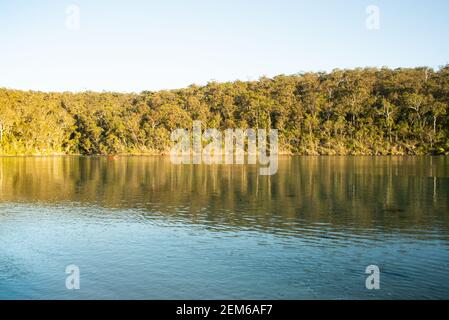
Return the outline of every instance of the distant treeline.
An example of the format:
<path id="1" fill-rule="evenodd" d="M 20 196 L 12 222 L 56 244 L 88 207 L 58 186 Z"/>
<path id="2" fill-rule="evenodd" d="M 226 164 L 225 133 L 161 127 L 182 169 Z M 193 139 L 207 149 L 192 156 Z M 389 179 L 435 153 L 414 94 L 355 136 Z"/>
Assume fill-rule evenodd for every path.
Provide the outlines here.
<path id="1" fill-rule="evenodd" d="M 168 152 L 172 144 L 170 137 L 171 131 L 177 128 L 191 128 L 193 120 L 201 120 L 204 127 L 224 129 L 231 128 L 275 128 L 279 130 L 280 151 L 293 154 L 354 155 L 432 154 L 449 154 L 449 65 L 436 71 L 425 67 L 406 69 L 371 68 L 350 70 L 335 70 L 330 73 L 306 73 L 288 76 L 282 75 L 272 78 L 263 77 L 257 81 L 220 83 L 212 82 L 204 86 L 193 85 L 184 89 L 126 94 L 109 92 L 53 93 L 0 89 L 0 154 L 12 155 L 19 154 L 151 154 Z"/>

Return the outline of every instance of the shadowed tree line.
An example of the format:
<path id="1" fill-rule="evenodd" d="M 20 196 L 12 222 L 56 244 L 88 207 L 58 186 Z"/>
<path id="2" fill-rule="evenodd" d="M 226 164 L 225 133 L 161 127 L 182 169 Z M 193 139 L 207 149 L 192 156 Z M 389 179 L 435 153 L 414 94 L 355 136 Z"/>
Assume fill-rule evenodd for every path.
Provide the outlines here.
<path id="1" fill-rule="evenodd" d="M 193 85 L 185 89 L 135 93 L 92 92 L 72 93 L 49 93 L 0 89 L 0 154 L 14 155 L 19 154 L 153 154 L 166 153 L 171 146 L 170 133 L 177 128 L 191 128 L 193 120 L 200 120 L 207 128 L 275 128 L 279 130 L 280 148 L 285 153 L 316 155 L 337 155 L 442 154 L 449 153 L 449 65 L 436 70 L 424 67 L 408 69 L 369 68 L 350 70 L 335 70 L 329 73 L 306 73 L 288 76 L 282 75 L 271 78 L 263 77 L 257 81 L 220 83 L 212 82 L 204 86 Z"/>

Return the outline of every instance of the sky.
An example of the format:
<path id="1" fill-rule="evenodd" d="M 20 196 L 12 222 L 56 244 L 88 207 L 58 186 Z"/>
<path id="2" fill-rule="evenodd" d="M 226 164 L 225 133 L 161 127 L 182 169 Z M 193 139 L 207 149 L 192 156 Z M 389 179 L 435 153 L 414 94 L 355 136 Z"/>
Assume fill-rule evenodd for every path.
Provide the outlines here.
<path id="1" fill-rule="evenodd" d="M 80 0 L 76 1 L 54 0 L 0 0 L 0 87 L 27 90 L 56 91 L 108 91 L 129 92 L 152 91 L 187 87 L 192 84 L 203 85 L 210 81 L 256 80 L 260 77 L 311 71 L 330 71 L 335 68 L 378 67 L 386 66 L 390 68 L 424 66 L 436 68 L 449 63 L 449 1 L 445 0 L 249 0 L 121 0 Z"/>

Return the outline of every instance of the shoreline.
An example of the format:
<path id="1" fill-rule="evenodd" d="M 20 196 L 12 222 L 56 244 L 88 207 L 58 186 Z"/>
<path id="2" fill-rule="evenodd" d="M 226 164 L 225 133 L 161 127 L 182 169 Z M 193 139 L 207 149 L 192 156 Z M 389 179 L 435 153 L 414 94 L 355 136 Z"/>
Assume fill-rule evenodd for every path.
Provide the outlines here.
<path id="1" fill-rule="evenodd" d="M 166 153 L 138 153 L 116 154 L 104 155 L 106 154 L 93 154 L 89 155 L 85 154 L 75 154 L 53 153 L 48 154 L 0 154 L 0 158 L 27 157 L 73 157 L 99 158 L 140 157 L 170 157 L 170 154 Z M 423 154 L 402 153 L 394 154 L 315 154 L 293 153 L 279 153 L 278 156 L 283 157 L 299 157 L 297 156 L 306 157 L 445 157 L 449 156 L 449 153 L 439 154 L 431 154 L 433 153 Z M 245 154 L 246 157 L 249 154 Z"/>

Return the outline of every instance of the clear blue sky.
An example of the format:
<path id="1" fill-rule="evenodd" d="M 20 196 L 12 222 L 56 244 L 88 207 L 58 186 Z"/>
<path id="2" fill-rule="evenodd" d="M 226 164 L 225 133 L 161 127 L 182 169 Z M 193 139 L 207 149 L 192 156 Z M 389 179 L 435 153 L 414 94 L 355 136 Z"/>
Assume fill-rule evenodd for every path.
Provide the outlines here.
<path id="1" fill-rule="evenodd" d="M 120 1 L 102 0 L 55 1 L 45 0 L 0 0 L 0 87 L 53 91 L 107 90 L 130 91 L 154 90 L 185 87 L 191 84 L 206 84 L 209 80 L 224 81 L 256 79 L 264 75 L 291 74 L 303 71 L 329 71 L 335 68 L 347 68 L 371 66 L 408 67 L 427 65 L 436 68 L 449 62 L 449 0 L 409 0 L 289 0 L 162 0 L 156 1 L 124 0 Z M 66 8 L 73 3 L 80 8 L 80 28 L 77 32 L 66 27 Z M 365 25 L 368 15 L 365 11 L 368 5 L 377 5 L 380 11 L 380 31 L 368 30 Z"/>

